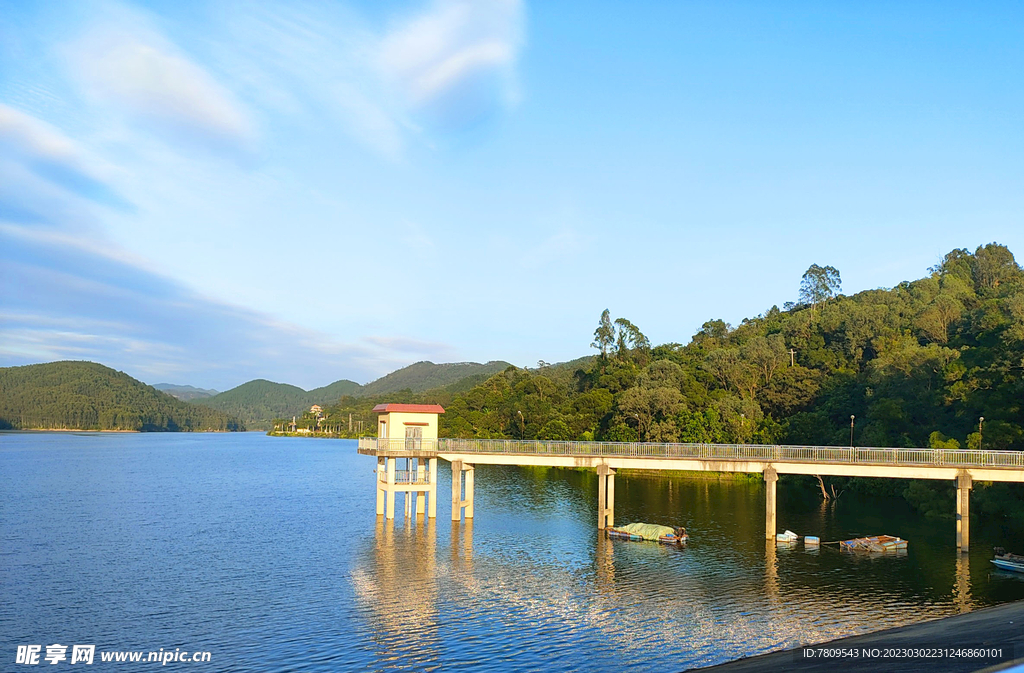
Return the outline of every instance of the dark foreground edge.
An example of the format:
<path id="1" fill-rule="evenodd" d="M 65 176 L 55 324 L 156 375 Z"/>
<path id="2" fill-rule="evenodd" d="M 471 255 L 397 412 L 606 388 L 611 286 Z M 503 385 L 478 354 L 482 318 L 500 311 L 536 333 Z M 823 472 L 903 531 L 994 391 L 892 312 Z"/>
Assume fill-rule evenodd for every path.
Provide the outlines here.
<path id="1" fill-rule="evenodd" d="M 764 673 L 796 671 L 800 673 L 850 671 L 860 673 L 898 671 L 902 673 L 925 671 L 932 673 L 947 673 L 1004 669 L 1015 659 L 1024 659 L 1024 600 L 959 615 L 813 645 L 815 657 L 805 656 L 804 647 L 775 652 L 699 669 L 686 669 L 715 673 Z M 1002 663 L 990 659 L 962 655 L 961 648 L 1002 649 Z M 905 655 L 927 653 L 928 657 L 911 657 Z"/>

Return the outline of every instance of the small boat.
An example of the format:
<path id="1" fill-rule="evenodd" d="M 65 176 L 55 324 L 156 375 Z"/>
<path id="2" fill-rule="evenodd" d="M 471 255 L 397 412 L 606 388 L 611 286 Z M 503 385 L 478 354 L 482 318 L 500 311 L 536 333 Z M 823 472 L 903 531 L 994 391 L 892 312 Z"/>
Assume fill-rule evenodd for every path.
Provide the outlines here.
<path id="1" fill-rule="evenodd" d="M 673 544 L 680 545 L 685 544 L 688 538 L 685 528 L 681 527 L 675 528 L 653 524 L 635 523 L 615 528 L 607 528 L 606 533 L 609 538 L 624 539 L 634 541 L 656 541 L 662 544 Z"/>
<path id="2" fill-rule="evenodd" d="M 873 536 L 852 539 L 850 540 L 840 541 L 840 549 L 850 551 L 885 552 L 892 552 L 905 551 L 909 542 L 896 536 L 884 535 Z"/>
<path id="3" fill-rule="evenodd" d="M 1006 552 L 1003 548 L 997 546 L 994 550 L 995 558 L 990 561 L 999 568 L 1005 570 L 1024 573 L 1024 556 L 1019 555 Z"/>

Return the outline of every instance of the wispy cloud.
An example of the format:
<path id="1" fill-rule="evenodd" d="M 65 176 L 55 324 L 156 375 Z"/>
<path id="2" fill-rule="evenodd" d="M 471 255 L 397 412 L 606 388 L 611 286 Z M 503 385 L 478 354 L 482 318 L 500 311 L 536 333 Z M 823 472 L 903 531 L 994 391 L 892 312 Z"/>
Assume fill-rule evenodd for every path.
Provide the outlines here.
<path id="1" fill-rule="evenodd" d="M 26 192 L 26 173 L 86 199 L 106 205 L 131 210 L 131 205 L 106 183 L 108 171 L 100 160 L 93 157 L 53 126 L 25 113 L 0 103 L 0 148 L 6 158 L 0 168 L 0 176 L 5 176 L 6 189 L 0 185 L 0 208 L 11 208 L 23 213 L 39 212 L 30 201 L 31 194 Z M 40 201 L 48 200 L 53 195 L 48 195 Z"/>
<path id="2" fill-rule="evenodd" d="M 433 122 L 444 126 L 459 125 L 473 122 L 497 108 L 515 101 L 517 94 L 515 67 L 523 39 L 523 9 L 519 0 L 497 0 L 486 2 L 459 0 L 438 0 L 422 14 L 398 23 L 381 41 L 379 63 L 387 79 L 398 88 L 412 111 L 426 114 Z"/>
<path id="3" fill-rule="evenodd" d="M 105 14 L 78 39 L 66 46 L 64 51 L 70 68 L 87 99 L 116 115 L 165 135 L 173 142 L 183 141 L 216 149 L 247 154 L 253 151 L 257 133 L 251 114 L 233 93 L 136 13 L 123 7 Z"/>
<path id="4" fill-rule="evenodd" d="M 0 228 L 0 367 L 65 358 L 96 360 L 151 382 L 160 379 L 225 389 L 259 376 L 312 388 L 344 377 L 366 382 L 410 361 L 409 354 L 437 355 L 447 350 L 442 344 L 391 343 L 372 340 L 349 344 L 332 336 L 279 321 L 267 315 L 217 302 L 187 289 L 172 280 L 151 273 L 125 256 L 100 254 L 89 245 L 67 237 L 42 239 L 29 229 L 8 224 Z"/>

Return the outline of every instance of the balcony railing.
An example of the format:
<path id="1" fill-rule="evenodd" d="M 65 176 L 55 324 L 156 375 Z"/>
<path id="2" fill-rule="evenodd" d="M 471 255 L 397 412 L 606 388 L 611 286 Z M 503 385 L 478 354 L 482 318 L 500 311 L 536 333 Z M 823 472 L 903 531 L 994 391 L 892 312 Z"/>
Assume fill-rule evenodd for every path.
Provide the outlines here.
<path id="1" fill-rule="evenodd" d="M 417 470 L 395 470 L 395 484 L 430 484 L 430 474 L 429 470 L 425 470 L 420 475 Z M 387 483 L 387 473 L 383 471 L 378 471 L 378 482 Z"/>
<path id="2" fill-rule="evenodd" d="M 398 439 L 380 439 L 372 437 L 364 437 L 358 439 L 358 449 L 394 452 L 410 451 L 435 452 L 438 450 L 438 440 L 432 439 L 420 439 L 416 438 Z"/>

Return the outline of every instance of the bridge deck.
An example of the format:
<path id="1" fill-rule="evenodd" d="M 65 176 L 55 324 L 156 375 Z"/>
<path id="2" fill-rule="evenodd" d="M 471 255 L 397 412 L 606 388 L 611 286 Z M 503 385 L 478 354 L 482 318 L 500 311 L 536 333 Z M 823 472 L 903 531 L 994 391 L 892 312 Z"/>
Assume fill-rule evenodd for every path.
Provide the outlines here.
<path id="1" fill-rule="evenodd" d="M 359 442 L 359 452 L 377 455 L 386 453 L 392 456 L 432 453 L 445 460 L 460 460 L 467 463 L 592 468 L 603 465 L 616 469 L 684 470 L 735 472 L 762 472 L 772 466 L 779 474 L 797 474 L 934 479 L 951 479 L 966 471 L 974 480 L 1024 482 L 1024 452 L 1003 451 L 859 447 L 658 443 L 632 443 L 517 440 L 440 439 L 435 442 L 420 441 L 410 445 L 403 440 L 381 440 L 363 437 Z"/>

